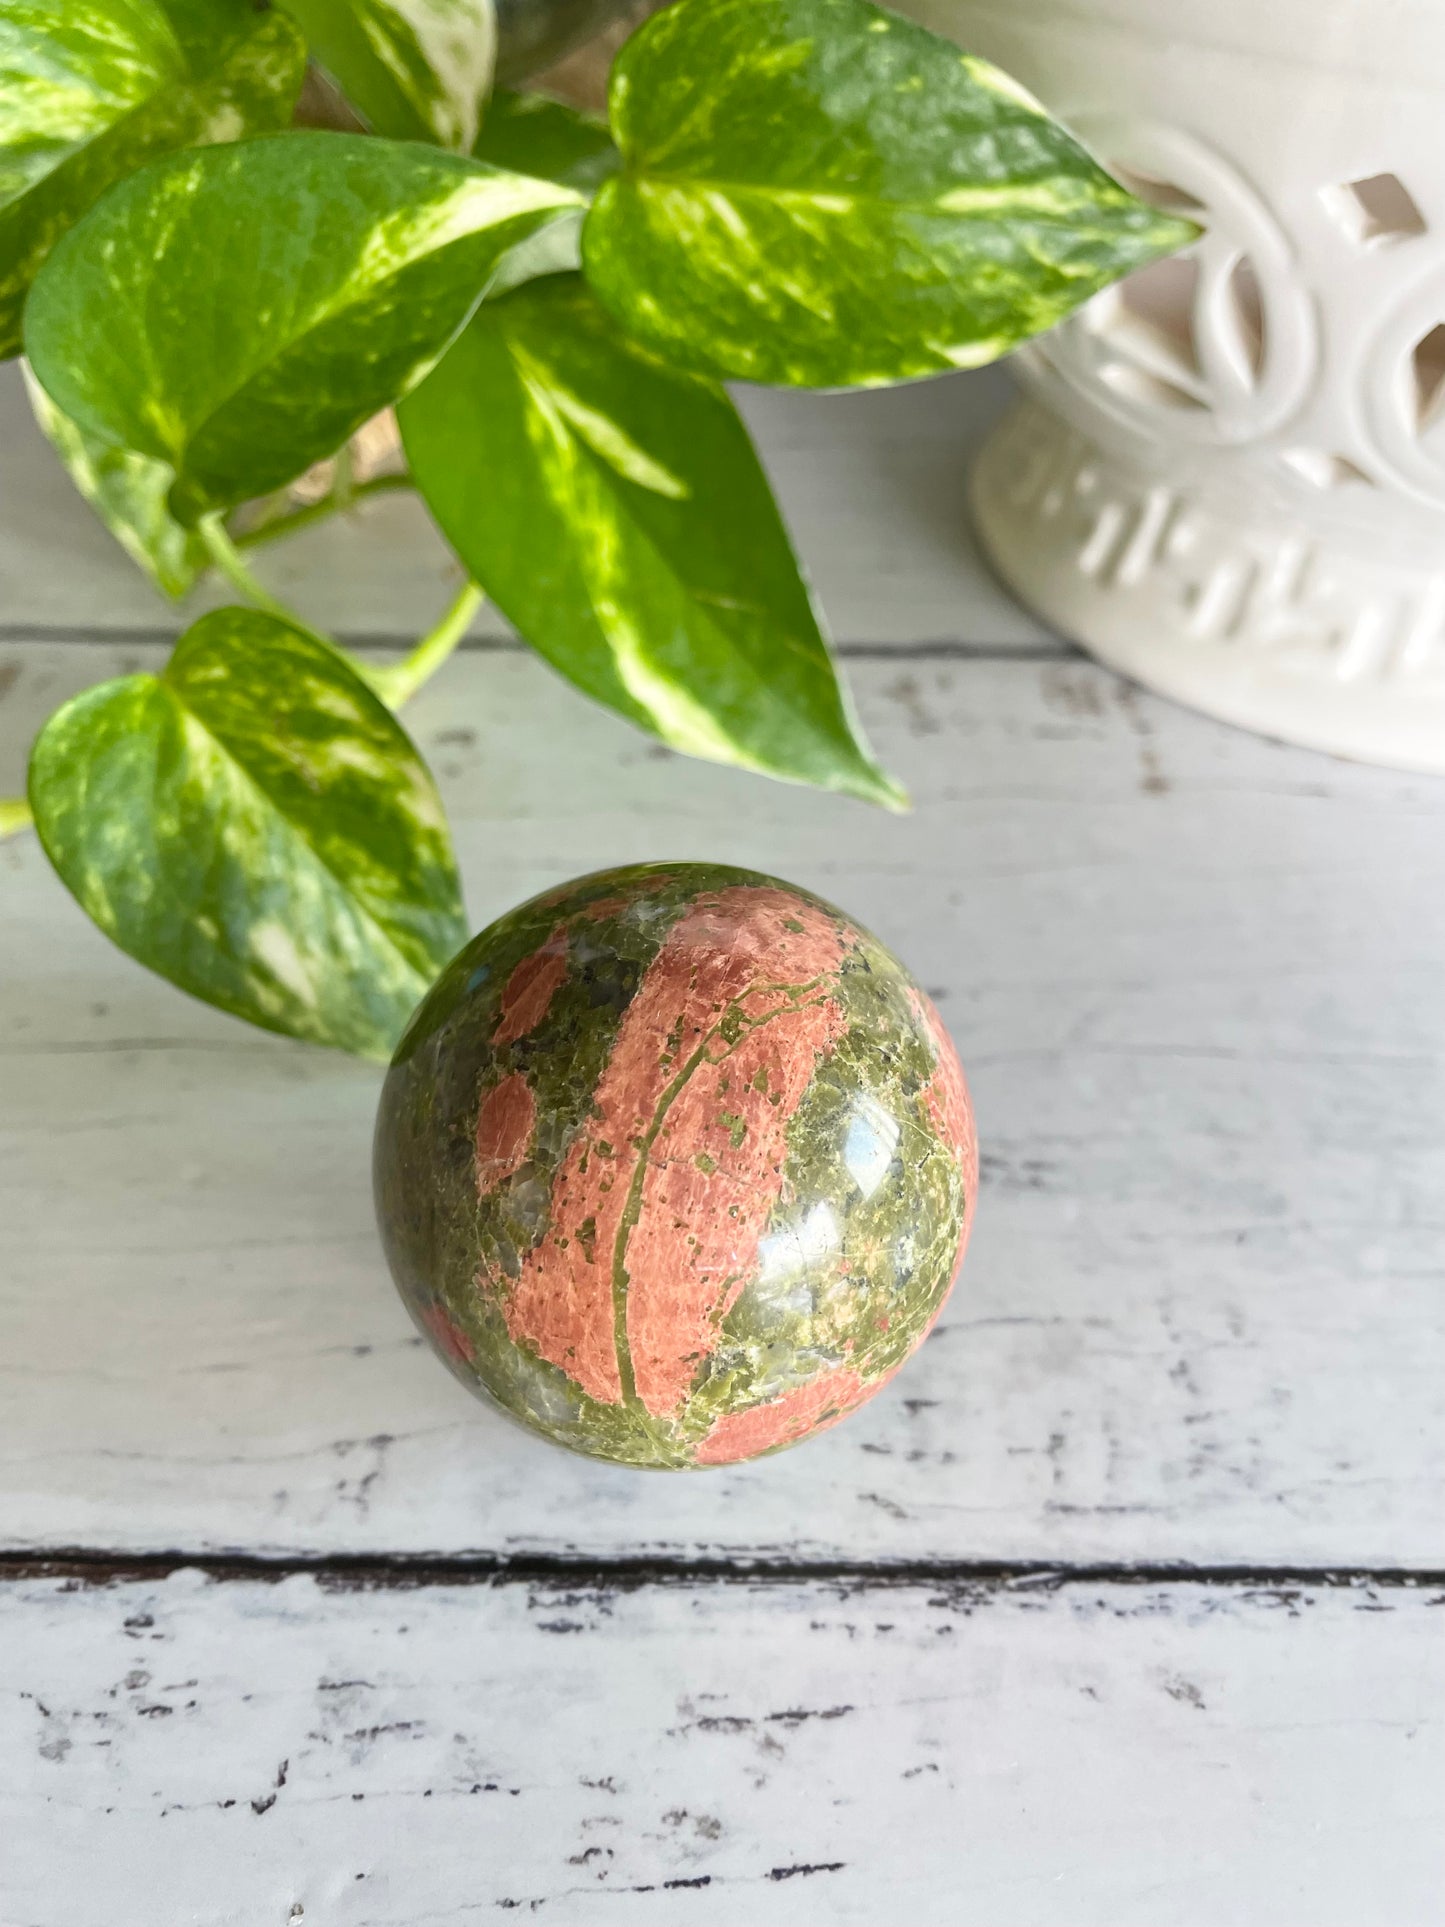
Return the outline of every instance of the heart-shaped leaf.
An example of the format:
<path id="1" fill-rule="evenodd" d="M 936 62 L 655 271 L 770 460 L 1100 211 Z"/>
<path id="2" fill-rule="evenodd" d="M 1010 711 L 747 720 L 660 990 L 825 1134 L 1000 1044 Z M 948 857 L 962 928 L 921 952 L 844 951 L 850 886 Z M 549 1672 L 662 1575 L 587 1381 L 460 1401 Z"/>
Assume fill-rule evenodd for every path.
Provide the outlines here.
<path id="1" fill-rule="evenodd" d="M 23 362 L 28 395 L 37 421 L 71 475 L 73 483 L 125 550 L 165 594 L 177 599 L 187 593 L 208 561 L 204 543 L 195 531 L 181 526 L 170 513 L 167 497 L 173 474 L 168 465 L 109 444 L 83 431 L 56 407 Z"/>
<path id="2" fill-rule="evenodd" d="M 172 510 L 186 524 L 279 487 L 337 446 L 422 376 L 463 323 L 511 249 L 581 203 L 575 192 L 420 145 L 338 134 L 296 132 L 165 158 L 120 185 L 58 245 L 34 287 L 27 311 L 26 344 L 34 371 L 56 404 L 85 430 L 173 467 Z"/>
<path id="3" fill-rule="evenodd" d="M 665 367 L 620 332 L 575 275 L 536 281 L 482 307 L 440 365 L 398 411 L 408 459 L 431 509 L 468 571 L 533 646 L 585 692 L 687 753 L 898 805 L 903 795 L 873 761 L 859 736 L 765 477 L 735 409 L 720 388 Z"/>
<path id="4" fill-rule="evenodd" d="M 256 610 L 226 609 L 205 616 L 184 635 L 163 675 L 135 674 L 91 689 L 59 709 L 43 730 L 32 753 L 28 794 L 42 842 L 58 873 L 89 915 L 122 949 L 193 995 L 263 1027 L 374 1057 L 387 1057 L 414 1006 L 466 934 L 458 881 L 441 804 L 420 756 L 395 719 L 341 655 L 320 640 Z"/>
<path id="5" fill-rule="evenodd" d="M 1009 78 L 938 37 L 860 0 L 678 0 L 641 28 L 620 53 L 611 78 L 611 121 L 625 170 L 602 186 L 586 223 L 583 252 L 587 278 L 623 325 L 680 365 L 722 376 L 807 387 L 876 384 L 986 363 L 1055 323 L 1104 286 L 1140 264 L 1184 245 L 1198 230 L 1133 198 Z"/>
<path id="6" fill-rule="evenodd" d="M 285 126 L 300 88 L 306 49 L 293 24 L 278 15 L 258 13 L 244 0 L 6 0 L 0 0 L 0 355 L 15 355 L 21 348 L 21 312 L 27 291 L 52 246 L 112 184 L 158 153 Z"/>
<path id="7" fill-rule="evenodd" d="M 467 151 L 476 135 L 495 69 L 497 33 L 494 0 L 280 0 L 304 30 L 313 55 L 377 133 L 395 138 L 426 140 L 459 152 Z"/>
<path id="8" fill-rule="evenodd" d="M 480 134 L 473 147 L 474 157 L 508 170 L 559 182 L 589 194 L 619 167 L 620 157 L 604 120 L 543 96 L 499 90 L 492 98 Z"/>

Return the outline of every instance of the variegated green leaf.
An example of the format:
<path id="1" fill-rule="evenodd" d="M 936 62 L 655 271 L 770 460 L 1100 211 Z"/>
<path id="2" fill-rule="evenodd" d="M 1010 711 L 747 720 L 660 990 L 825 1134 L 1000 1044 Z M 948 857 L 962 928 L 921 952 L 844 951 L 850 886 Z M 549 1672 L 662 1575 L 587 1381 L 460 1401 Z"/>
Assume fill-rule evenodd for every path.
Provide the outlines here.
<path id="1" fill-rule="evenodd" d="M 287 125 L 306 63 L 304 44 L 290 21 L 256 11 L 246 0 L 18 0 L 0 0 L 0 355 L 15 355 L 21 348 L 21 313 L 27 291 L 52 246 L 112 184 L 156 154 Z"/>
<path id="2" fill-rule="evenodd" d="M 494 0 L 280 0 L 305 31 L 313 55 L 377 133 L 395 138 L 424 140 L 465 153 L 476 136 L 493 77 L 496 55 L 496 18 Z"/>
<path id="3" fill-rule="evenodd" d="M 196 531 L 183 527 L 170 513 L 167 496 L 174 474 L 168 465 L 117 447 L 84 432 L 56 407 L 25 365 L 26 386 L 36 420 L 65 465 L 78 490 L 130 556 L 167 596 L 178 598 L 186 594 L 207 562 L 206 549 Z"/>
<path id="4" fill-rule="evenodd" d="M 601 187 L 586 224 L 583 247 L 586 276 L 620 322 L 680 365 L 729 377 L 803 386 L 877 384 L 988 362 L 1055 323 L 1112 280 L 1195 237 L 1191 224 L 1147 207 L 1116 183 L 1010 79 L 938 37 L 860 0 L 676 0 L 628 41 L 612 71 L 611 121 L 625 169 Z"/>
<path id="5" fill-rule="evenodd" d="M 897 805 L 903 795 L 872 759 L 860 738 L 767 483 L 742 424 L 721 388 L 665 367 L 619 331 L 576 276 L 540 280 L 483 306 L 433 374 L 398 411 L 409 462 L 433 513 L 471 575 L 532 644 L 582 690 L 684 752 Z"/>
<path id="6" fill-rule="evenodd" d="M 621 161 L 604 119 L 579 111 L 543 95 L 498 91 L 491 100 L 482 129 L 472 151 L 476 158 L 508 170 L 562 183 L 589 194 L 616 170 Z"/>
<path id="7" fill-rule="evenodd" d="M 123 183 L 59 244 L 36 284 L 28 307 L 26 341 L 33 370 L 55 403 L 89 433 L 173 467 L 172 510 L 185 524 L 276 488 L 334 450 L 356 429 L 420 378 L 464 322 L 511 249 L 580 204 L 575 192 L 418 145 L 335 133 L 297 132 L 166 158 Z"/>
<path id="8" fill-rule="evenodd" d="M 466 934 L 458 881 L 441 804 L 422 759 L 395 719 L 341 655 L 319 640 L 256 610 L 227 609 L 205 616 L 184 635 L 162 676 L 133 675 L 90 689 L 54 714 L 32 752 L 28 795 L 51 862 L 88 914 L 122 949 L 193 995 L 265 1028 L 384 1059 L 415 1004 Z"/>

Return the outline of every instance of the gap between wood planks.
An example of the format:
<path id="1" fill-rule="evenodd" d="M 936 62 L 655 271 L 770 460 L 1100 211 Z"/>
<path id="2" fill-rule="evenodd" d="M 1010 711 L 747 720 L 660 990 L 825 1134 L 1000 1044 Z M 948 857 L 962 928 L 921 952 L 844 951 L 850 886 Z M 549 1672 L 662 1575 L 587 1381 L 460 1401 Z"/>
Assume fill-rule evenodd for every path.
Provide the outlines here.
<path id="1" fill-rule="evenodd" d="M 546 1554 L 499 1555 L 333 1554 L 308 1556 L 217 1555 L 177 1551 L 135 1554 L 79 1547 L 40 1552 L 0 1551 L 0 1584 L 55 1578 L 91 1588 L 165 1577 L 194 1570 L 219 1583 L 277 1583 L 296 1576 L 314 1578 L 329 1590 L 348 1591 L 415 1589 L 432 1586 L 558 1586 L 610 1593 L 705 1585 L 778 1586 L 832 1585 L 847 1590 L 928 1587 L 984 1591 L 1027 1590 L 1054 1592 L 1075 1586 L 1204 1586 L 1283 1593 L 1316 1589 L 1431 1590 L 1445 1593 L 1445 1569 L 1223 1564 L 930 1561 L 871 1562 L 653 1557 L 596 1558 Z"/>
<path id="2" fill-rule="evenodd" d="M 1016 663 L 1090 661 L 1083 650 L 1060 638 L 1013 644 L 965 641 L 942 638 L 899 643 L 834 640 L 830 646 L 835 658 L 850 660 L 980 661 Z M 0 646 L 53 645 L 135 647 L 169 647 L 177 641 L 181 629 L 153 627 L 124 628 L 107 625 L 57 625 L 0 623 Z M 349 649 L 406 651 L 414 646 L 415 638 L 398 633 L 339 633 L 334 640 Z M 531 646 L 515 636 L 469 635 L 459 644 L 459 653 L 496 654 L 531 654 Z"/>

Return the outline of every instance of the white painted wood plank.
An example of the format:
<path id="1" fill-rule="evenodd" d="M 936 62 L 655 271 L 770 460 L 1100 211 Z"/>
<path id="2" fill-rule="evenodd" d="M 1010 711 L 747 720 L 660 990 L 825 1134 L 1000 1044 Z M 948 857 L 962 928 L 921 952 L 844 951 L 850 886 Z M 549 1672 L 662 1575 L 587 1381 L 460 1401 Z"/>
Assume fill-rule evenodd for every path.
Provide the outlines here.
<path id="1" fill-rule="evenodd" d="M 999 369 L 898 390 L 837 396 L 747 390 L 740 399 L 834 631 L 844 639 L 887 642 L 961 636 L 994 644 L 1028 646 L 1046 633 L 995 584 L 974 549 L 964 510 L 965 479 L 973 452 L 1007 400 L 1008 379 Z M 150 588 L 80 500 L 32 420 L 17 366 L 0 367 L 0 623 L 6 632 L 76 628 L 169 633 L 203 608 L 227 599 L 223 592 L 201 590 L 181 612 Z M 352 637 L 410 635 L 428 628 L 455 593 L 460 576 L 416 498 L 388 496 L 286 544 L 256 552 L 257 571 L 287 602 L 326 627 Z M 478 633 L 505 633 L 494 613 L 479 621 Z"/>
<path id="2" fill-rule="evenodd" d="M 31 841 L 0 846 L 5 962 L 0 989 L 0 1538 L 12 1545 L 262 1549 L 797 1551 L 806 1555 L 1445 1564 L 1445 1295 L 1441 1291 L 1445 788 L 1279 748 L 1151 701 L 1083 664 L 859 662 L 863 707 L 882 751 L 916 788 L 910 820 L 668 757 L 590 708 L 524 655 L 472 654 L 450 666 L 408 714 L 447 794 L 477 923 L 557 879 L 609 863 L 682 854 L 773 868 L 836 897 L 893 943 L 940 998 L 973 1078 L 985 1149 L 985 1190 L 965 1278 L 936 1335 L 894 1388 L 834 1434 L 752 1469 L 650 1478 L 588 1466 L 518 1434 L 467 1397 L 420 1349 L 389 1287 L 373 1236 L 366 1169 L 377 1073 L 339 1057 L 266 1039 L 181 997 L 112 951 L 66 899 Z M 0 649 L 0 792 L 17 782 L 28 737 L 64 691 L 159 654 L 71 646 Z"/>
<path id="3" fill-rule="evenodd" d="M 1438 1598 L 1402 1591 L 1073 1586 L 1061 1591 L 804 1585 L 647 1588 L 634 1592 L 513 1586 L 346 1593 L 311 1580 L 213 1584 L 193 1574 L 60 1595 L 59 1581 L 16 1582 L 0 1592 L 0 1916 L 16 1927 L 149 1927 L 159 1919 L 210 1927 L 435 1927 L 502 1916 L 635 1927 L 885 1927 L 1438 1927 L 1445 1918 L 1445 1835 L 1438 1823 L 1445 1762 L 1445 1658 Z"/>

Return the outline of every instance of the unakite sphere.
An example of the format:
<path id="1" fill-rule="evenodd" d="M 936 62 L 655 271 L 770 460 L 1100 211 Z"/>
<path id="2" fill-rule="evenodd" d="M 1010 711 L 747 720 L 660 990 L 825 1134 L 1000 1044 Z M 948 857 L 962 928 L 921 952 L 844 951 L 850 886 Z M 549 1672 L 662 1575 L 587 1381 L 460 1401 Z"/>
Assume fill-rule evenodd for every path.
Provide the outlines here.
<path id="1" fill-rule="evenodd" d="M 714 1467 L 775 1451 L 839 1420 L 877 1392 L 922 1342 L 949 1293 L 967 1238 L 977 1182 L 977 1139 L 958 1058 L 930 1000 L 878 940 L 814 895 L 766 876 L 716 865 L 668 864 L 611 869 L 547 892 L 495 922 L 459 954 L 416 1013 L 385 1081 L 375 1142 L 376 1203 L 397 1288 L 431 1343 L 464 1383 L 546 1438 L 599 1459 L 654 1468 Z"/>

